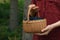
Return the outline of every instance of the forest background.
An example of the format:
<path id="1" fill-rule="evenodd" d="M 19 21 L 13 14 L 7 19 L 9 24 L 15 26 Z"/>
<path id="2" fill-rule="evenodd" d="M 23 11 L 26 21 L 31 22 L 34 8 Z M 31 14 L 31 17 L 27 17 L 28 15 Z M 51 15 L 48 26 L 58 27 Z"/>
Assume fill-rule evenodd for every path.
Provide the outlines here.
<path id="1" fill-rule="evenodd" d="M 14 31 L 10 31 L 9 26 L 9 24 L 10 20 L 9 22 L 10 18 L 10 1 L 8 0 L 0 0 L 0 40 L 22 40 L 22 24 L 23 16 L 24 4 L 24 0 L 18 0 L 18 14 L 17 12 L 18 16 L 18 26 Z"/>

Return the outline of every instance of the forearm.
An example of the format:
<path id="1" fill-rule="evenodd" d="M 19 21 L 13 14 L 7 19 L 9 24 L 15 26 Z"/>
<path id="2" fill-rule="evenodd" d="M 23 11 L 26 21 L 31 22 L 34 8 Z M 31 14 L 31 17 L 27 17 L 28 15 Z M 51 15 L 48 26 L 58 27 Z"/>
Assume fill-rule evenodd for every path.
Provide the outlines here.
<path id="1" fill-rule="evenodd" d="M 53 27 L 53 28 L 58 27 L 60 27 L 60 21 L 57 22 L 50 25 L 54 26 Z"/>

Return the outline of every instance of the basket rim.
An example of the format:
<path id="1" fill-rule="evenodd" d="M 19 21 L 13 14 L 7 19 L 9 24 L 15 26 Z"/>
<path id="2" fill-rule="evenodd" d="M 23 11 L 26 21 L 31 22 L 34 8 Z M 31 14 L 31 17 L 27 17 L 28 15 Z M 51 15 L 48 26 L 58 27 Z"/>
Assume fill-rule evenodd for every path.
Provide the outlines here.
<path id="1" fill-rule="evenodd" d="M 46 22 L 46 19 L 41 20 L 43 19 L 39 20 L 32 20 L 26 21 L 28 20 L 24 21 L 23 19 L 23 23 L 33 23 L 31 22 L 36 23 L 38 22 L 38 23 L 42 22 Z"/>

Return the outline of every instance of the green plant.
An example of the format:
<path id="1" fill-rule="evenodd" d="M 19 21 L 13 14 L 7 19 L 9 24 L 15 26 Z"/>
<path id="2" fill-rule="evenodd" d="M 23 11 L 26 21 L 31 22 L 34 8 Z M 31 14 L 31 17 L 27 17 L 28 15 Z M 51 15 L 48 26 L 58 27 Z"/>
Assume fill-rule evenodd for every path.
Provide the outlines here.
<path id="1" fill-rule="evenodd" d="M 9 28 L 8 27 L 9 23 L 9 19 L 10 7 L 10 3 L 0 3 L 0 40 L 13 40 L 15 38 L 18 40 L 23 40 L 21 39 L 22 35 L 22 23 L 23 17 L 24 5 L 24 0 L 19 0 L 18 3 L 18 11 L 19 9 L 18 14 L 18 18 L 19 24 L 18 22 L 19 25 L 15 30 L 11 32 Z"/>

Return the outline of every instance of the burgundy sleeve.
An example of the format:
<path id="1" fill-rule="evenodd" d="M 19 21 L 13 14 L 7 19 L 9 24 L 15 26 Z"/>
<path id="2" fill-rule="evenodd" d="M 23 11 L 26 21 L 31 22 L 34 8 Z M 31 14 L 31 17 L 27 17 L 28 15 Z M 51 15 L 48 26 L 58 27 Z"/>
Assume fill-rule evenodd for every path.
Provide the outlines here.
<path id="1" fill-rule="evenodd" d="M 36 1 L 35 0 L 31 0 L 32 5 L 33 4 L 36 4 Z"/>

